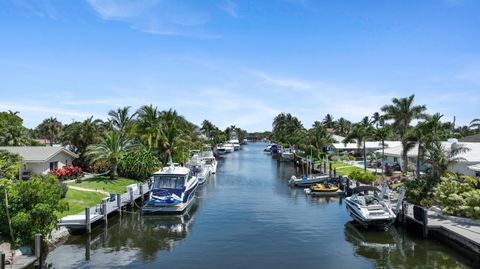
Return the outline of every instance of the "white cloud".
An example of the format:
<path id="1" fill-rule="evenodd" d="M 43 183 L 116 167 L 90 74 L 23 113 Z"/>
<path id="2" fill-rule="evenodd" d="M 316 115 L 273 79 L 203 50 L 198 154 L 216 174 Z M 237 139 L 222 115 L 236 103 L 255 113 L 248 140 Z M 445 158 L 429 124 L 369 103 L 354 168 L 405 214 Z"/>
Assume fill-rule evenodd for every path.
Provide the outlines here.
<path id="1" fill-rule="evenodd" d="M 206 25 L 211 19 L 207 8 L 197 7 L 181 1 L 167 0 L 146 0 L 142 1 L 128 0 L 86 0 L 93 10 L 104 20 L 108 20 L 121 21 L 129 24 L 132 29 L 138 30 L 146 33 L 173 36 L 179 36 L 192 37 L 202 39 L 216 39 L 221 37 L 217 34 L 211 33 L 206 29 Z"/>
<path id="2" fill-rule="evenodd" d="M 249 71 L 249 73 L 255 77 L 260 79 L 265 83 L 277 87 L 287 88 L 299 90 L 307 90 L 312 88 L 311 84 L 305 81 L 297 80 L 286 78 L 281 78 L 273 77 L 265 73 L 256 71 Z"/>
<path id="3" fill-rule="evenodd" d="M 234 2 L 230 0 L 228 0 L 224 2 L 224 3 L 221 7 L 226 13 L 235 18 L 239 18 L 240 16 L 238 12 L 238 5 Z"/>
<path id="4" fill-rule="evenodd" d="M 480 85 L 480 64 L 473 64 L 469 66 L 463 69 L 463 70 L 453 77 L 455 80 L 459 80 L 465 82 L 477 85 Z"/>

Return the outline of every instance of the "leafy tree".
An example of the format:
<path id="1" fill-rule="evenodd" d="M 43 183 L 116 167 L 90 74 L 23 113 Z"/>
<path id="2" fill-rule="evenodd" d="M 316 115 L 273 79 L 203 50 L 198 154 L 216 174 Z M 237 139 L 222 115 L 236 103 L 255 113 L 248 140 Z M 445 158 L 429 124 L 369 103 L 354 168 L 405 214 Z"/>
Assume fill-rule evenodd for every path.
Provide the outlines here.
<path id="1" fill-rule="evenodd" d="M 473 119 L 470 123 L 470 126 L 469 127 L 473 129 L 477 129 L 477 131 L 480 131 L 480 118 L 475 118 L 477 119 Z"/>
<path id="2" fill-rule="evenodd" d="M 105 162 L 109 163 L 111 169 L 110 174 L 110 179 L 114 180 L 118 178 L 118 163 L 124 156 L 135 148 L 135 146 L 130 139 L 124 137 L 117 131 L 109 131 L 104 134 L 99 144 L 89 145 L 85 153 L 88 159 L 94 162 Z"/>
<path id="3" fill-rule="evenodd" d="M 0 150 L 0 190 L 4 190 L 0 194 L 1 201 L 0 202 L 0 230 L 2 233 L 6 233 L 7 229 L 11 239 L 13 241 L 15 240 L 11 220 L 9 200 L 8 192 L 12 187 L 12 181 L 18 178 L 19 169 L 21 166 L 21 156 L 17 154 L 13 154 L 7 151 Z"/>
<path id="4" fill-rule="evenodd" d="M 161 135 L 161 129 L 162 127 L 160 119 L 160 114 L 157 107 L 153 107 L 153 105 L 143 105 L 137 112 L 138 116 L 137 127 L 137 132 L 139 133 L 141 140 L 145 142 L 148 148 L 152 150 L 158 150 L 159 143 Z"/>
<path id="5" fill-rule="evenodd" d="M 424 112 L 426 109 L 425 105 L 414 106 L 413 103 L 414 99 L 414 95 L 403 98 L 392 98 L 392 104 L 383 106 L 381 110 L 386 113 L 383 117 L 387 120 L 394 120 L 392 125 L 394 129 L 399 135 L 403 150 L 402 151 L 402 157 L 403 171 L 406 172 L 408 165 L 408 157 L 407 155 L 409 147 L 410 140 L 409 139 L 408 133 L 411 128 L 411 122 L 416 119 L 424 118 Z"/>
<path id="6" fill-rule="evenodd" d="M 201 129 L 200 129 L 207 138 L 207 139 L 211 139 L 213 134 L 213 133 L 217 128 L 213 123 L 208 120 L 204 120 L 201 125 Z"/>
<path id="7" fill-rule="evenodd" d="M 61 139 L 63 144 L 69 146 L 72 151 L 81 155 L 84 153 L 88 145 L 99 143 L 102 134 L 104 130 L 103 122 L 98 119 L 94 121 L 93 116 L 88 118 L 82 122 L 74 122 L 65 126 Z"/>
<path id="8" fill-rule="evenodd" d="M 327 128 L 319 122 L 315 122 L 312 128 L 309 129 L 306 134 L 307 142 L 310 147 L 315 150 L 317 159 L 320 159 L 320 155 L 325 147 L 334 142 L 334 140 L 331 135 L 331 134 L 327 132 Z"/>
<path id="9" fill-rule="evenodd" d="M 32 144 L 32 140 L 30 135 L 28 129 L 23 126 L 23 121 L 18 115 L 18 113 L 14 113 L 10 112 L 0 112 L 0 146 L 27 146 Z"/>
<path id="10" fill-rule="evenodd" d="M 352 125 L 352 123 L 344 118 L 343 117 L 338 119 L 335 125 L 335 133 L 339 135 L 346 136 L 350 132 Z"/>
<path id="11" fill-rule="evenodd" d="M 385 147 L 385 140 L 390 136 L 391 130 L 389 126 L 385 126 L 383 127 L 374 129 L 373 131 L 373 135 L 374 139 L 379 140 L 381 141 L 382 147 L 381 159 L 382 161 L 381 163 L 382 179 L 384 178 L 385 162 L 385 151 L 384 153 Z"/>
<path id="12" fill-rule="evenodd" d="M 57 143 L 60 139 L 63 127 L 62 123 L 55 118 L 51 117 L 46 119 L 39 125 L 36 128 L 38 136 L 41 138 L 48 139 L 50 143 L 51 147 L 54 143 Z"/>

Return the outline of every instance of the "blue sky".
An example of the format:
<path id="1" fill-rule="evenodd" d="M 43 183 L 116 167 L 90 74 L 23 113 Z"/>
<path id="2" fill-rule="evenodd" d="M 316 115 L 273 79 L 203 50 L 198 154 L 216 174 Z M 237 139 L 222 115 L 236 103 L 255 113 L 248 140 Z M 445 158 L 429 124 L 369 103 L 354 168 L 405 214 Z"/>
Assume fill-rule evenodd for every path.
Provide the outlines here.
<path id="1" fill-rule="evenodd" d="M 109 109 L 127 105 L 137 108 L 144 104 L 153 104 L 162 109 L 174 108 L 197 125 L 205 118 L 222 128 L 233 124 L 251 131 L 270 130 L 273 117 L 281 112 L 289 112 L 300 118 L 306 127 L 330 113 L 337 119 L 343 117 L 356 121 L 376 111 L 393 98 L 416 94 L 416 104 L 426 104 L 431 113 L 440 112 L 450 121 L 455 115 L 459 124 L 468 124 L 472 118 L 480 118 L 480 1 L 466 0 L 378 1 L 249 0 L 185 1 L 173 0 L 88 0 L 84 1 L 18 0 L 0 0 L 0 110 L 20 111 L 27 127 L 34 127 L 47 117 L 54 116 L 66 123 L 76 120 L 82 120 L 91 115 L 105 119 Z"/>

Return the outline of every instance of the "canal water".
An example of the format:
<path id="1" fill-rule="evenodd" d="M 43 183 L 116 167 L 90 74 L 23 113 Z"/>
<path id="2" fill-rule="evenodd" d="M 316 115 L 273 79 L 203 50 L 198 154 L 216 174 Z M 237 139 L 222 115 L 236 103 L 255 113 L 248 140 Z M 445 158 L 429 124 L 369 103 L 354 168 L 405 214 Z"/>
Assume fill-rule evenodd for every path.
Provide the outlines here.
<path id="1" fill-rule="evenodd" d="M 278 163 L 263 151 L 265 144 L 255 143 L 244 146 L 243 149 L 220 158 L 217 173 L 197 193 L 197 202 L 183 215 L 145 217 L 134 211 L 109 219 L 108 226 L 102 225 L 95 227 L 91 235 L 73 235 L 47 255 L 46 264 L 48 268 L 201 268 L 420 268 L 467 268 L 476 266 L 461 251 L 434 240 L 425 240 L 398 227 L 393 227 L 388 231 L 367 231 L 353 224 L 341 199 L 313 198 L 305 195 L 302 190 L 289 187 L 287 181 L 295 172 L 292 163 Z"/>

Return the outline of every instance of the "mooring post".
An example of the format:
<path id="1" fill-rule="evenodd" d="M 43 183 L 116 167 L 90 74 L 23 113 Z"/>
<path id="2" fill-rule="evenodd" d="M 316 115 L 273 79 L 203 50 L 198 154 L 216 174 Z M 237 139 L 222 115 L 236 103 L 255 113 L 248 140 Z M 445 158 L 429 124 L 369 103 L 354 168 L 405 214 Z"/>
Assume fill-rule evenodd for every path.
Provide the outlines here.
<path id="1" fill-rule="evenodd" d="M 129 190 L 130 198 L 130 203 L 132 207 L 134 204 L 134 197 L 133 190 L 131 187 Z"/>
<path id="2" fill-rule="evenodd" d="M 109 200 L 105 199 L 103 200 L 102 201 L 102 210 L 104 222 L 107 223 L 108 219 L 108 214 L 107 201 Z"/>
<path id="3" fill-rule="evenodd" d="M 143 186 L 144 188 L 143 184 L 140 184 L 139 187 L 139 191 L 142 203 L 143 205 L 144 197 L 144 191 Z"/>
<path id="4" fill-rule="evenodd" d="M 35 254 L 35 256 L 37 259 L 38 264 L 41 264 L 42 254 L 41 247 L 42 249 L 42 234 L 35 234 L 34 240 L 34 244 L 35 250 L 34 248 Z"/>
<path id="5" fill-rule="evenodd" d="M 0 253 L 0 269 L 5 269 L 6 267 L 6 258 L 5 253 L 1 252 Z"/>
<path id="6" fill-rule="evenodd" d="M 88 234 L 92 233 L 91 232 L 91 225 L 90 212 L 90 208 L 85 208 L 85 215 L 86 229 Z"/>
<path id="7" fill-rule="evenodd" d="M 423 236 L 426 240 L 428 237 L 428 210 L 426 208 L 422 208 L 423 210 L 422 209 L 423 217 Z"/>
<path id="8" fill-rule="evenodd" d="M 323 173 L 326 174 L 327 172 L 327 164 L 325 160 L 323 163 Z"/>
<path id="9" fill-rule="evenodd" d="M 337 176 L 337 172 L 335 167 L 333 171 L 334 177 L 335 179 Z"/>
<path id="10" fill-rule="evenodd" d="M 332 175 L 332 164 L 330 161 L 329 166 L 329 176 L 331 179 Z"/>
<path id="11" fill-rule="evenodd" d="M 116 194 L 116 198 L 117 206 L 119 214 L 120 215 L 122 214 L 121 209 L 122 209 L 121 206 L 122 208 L 121 194 Z"/>
<path id="12" fill-rule="evenodd" d="M 408 209 L 408 205 L 404 200 L 402 203 L 402 215 L 403 221 L 402 221 L 404 226 L 406 226 L 407 222 L 407 215 Z"/>

